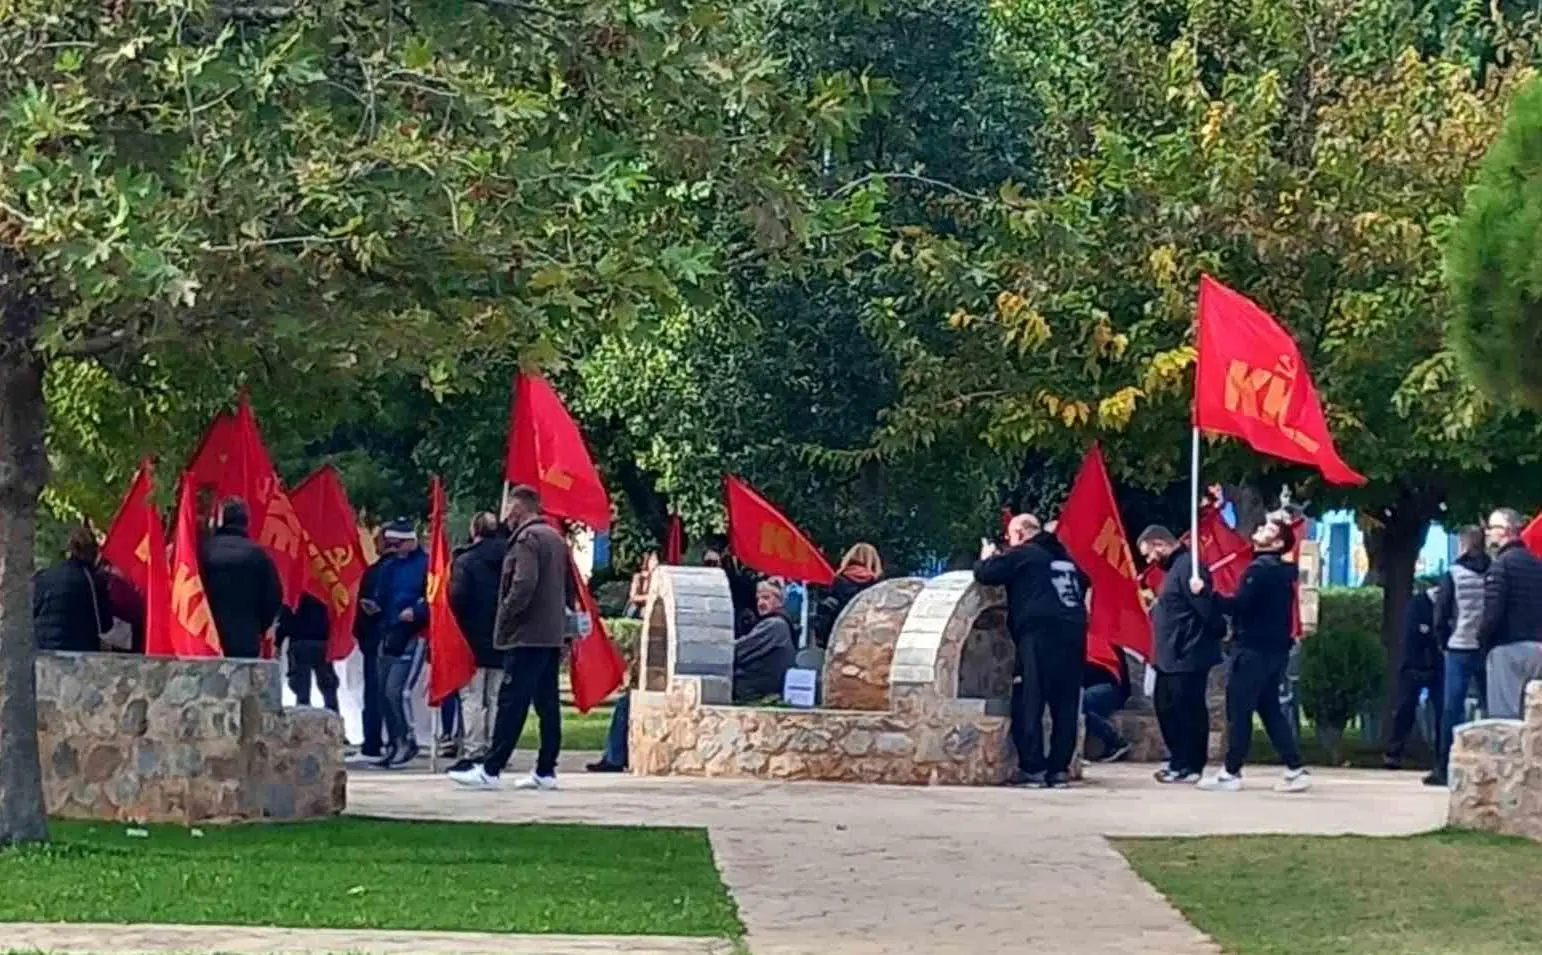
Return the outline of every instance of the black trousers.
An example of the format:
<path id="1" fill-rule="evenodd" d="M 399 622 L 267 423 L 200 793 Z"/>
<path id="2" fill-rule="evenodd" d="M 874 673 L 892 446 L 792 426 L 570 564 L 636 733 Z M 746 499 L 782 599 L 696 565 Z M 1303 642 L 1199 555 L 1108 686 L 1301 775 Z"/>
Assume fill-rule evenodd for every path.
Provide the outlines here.
<path id="1" fill-rule="evenodd" d="M 499 776 L 511 757 L 522 734 L 527 716 L 533 704 L 539 720 L 540 741 L 535 774 L 546 777 L 554 776 L 561 743 L 561 713 L 559 683 L 561 648 L 516 647 L 507 653 L 504 663 L 504 673 L 500 687 L 492 742 L 484 762 L 484 771 L 491 776 Z"/>
<path id="2" fill-rule="evenodd" d="M 1279 699 L 1279 689 L 1289 661 L 1289 650 L 1269 652 L 1239 647 L 1233 653 L 1229 666 L 1226 697 L 1227 745 L 1224 763 L 1226 771 L 1233 775 L 1239 774 L 1247 757 L 1252 739 L 1253 715 L 1258 713 L 1270 741 L 1288 769 L 1295 770 L 1303 765 L 1293 727 Z"/>
<path id="3" fill-rule="evenodd" d="M 360 642 L 363 672 L 362 712 L 363 736 L 362 754 L 366 756 L 375 757 L 383 755 L 383 673 L 380 664 L 380 642 L 378 638 L 366 638 Z"/>
<path id="4" fill-rule="evenodd" d="M 1169 766 L 1173 771 L 1201 774 L 1208 759 L 1209 717 L 1206 694 L 1209 673 L 1207 669 L 1193 672 L 1166 673 L 1158 672 L 1153 702 L 1162 736 L 1169 753 Z"/>
<path id="5" fill-rule="evenodd" d="M 1442 673 L 1439 669 L 1431 671 L 1427 670 L 1403 670 L 1399 675 L 1396 691 L 1396 707 L 1385 751 L 1387 758 L 1400 761 L 1416 723 L 1421 692 L 1428 688 L 1431 707 L 1436 716 L 1435 747 L 1438 750 L 1441 737 L 1440 722 L 1443 717 Z"/>
<path id="6" fill-rule="evenodd" d="M 1086 651 L 1086 630 L 1083 624 L 1046 621 L 1038 624 L 1017 642 L 1022 681 L 1014 698 L 1012 736 L 1019 753 L 1019 767 L 1025 773 L 1062 774 L 1068 772 L 1074 754 L 1078 729 L 1082 672 Z M 1042 716 L 1047 708 L 1050 716 L 1051 730 L 1046 755 Z"/>
<path id="7" fill-rule="evenodd" d="M 287 649 L 288 683 L 295 695 L 298 706 L 310 706 L 312 680 L 320 691 L 325 708 L 335 713 L 340 712 L 338 700 L 339 679 L 332 664 L 326 658 L 326 644 L 318 641 L 297 641 L 291 640 Z"/>

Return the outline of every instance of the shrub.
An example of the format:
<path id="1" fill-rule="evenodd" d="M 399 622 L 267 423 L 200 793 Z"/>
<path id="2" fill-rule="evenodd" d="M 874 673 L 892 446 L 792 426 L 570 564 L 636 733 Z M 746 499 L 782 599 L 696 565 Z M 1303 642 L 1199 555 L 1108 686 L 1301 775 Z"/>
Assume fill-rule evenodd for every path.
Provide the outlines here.
<path id="1" fill-rule="evenodd" d="M 1386 655 L 1380 639 L 1382 592 L 1379 588 L 1327 589 L 1322 593 L 1318 631 L 1303 641 L 1298 689 L 1303 709 L 1318 725 L 1335 733 L 1340 732 L 1352 716 L 1381 697 L 1386 681 Z"/>
<path id="2" fill-rule="evenodd" d="M 628 618 L 614 618 L 604 620 L 606 629 L 615 645 L 626 661 L 629 672 L 636 667 L 640 654 L 640 644 L 642 632 L 642 621 Z"/>

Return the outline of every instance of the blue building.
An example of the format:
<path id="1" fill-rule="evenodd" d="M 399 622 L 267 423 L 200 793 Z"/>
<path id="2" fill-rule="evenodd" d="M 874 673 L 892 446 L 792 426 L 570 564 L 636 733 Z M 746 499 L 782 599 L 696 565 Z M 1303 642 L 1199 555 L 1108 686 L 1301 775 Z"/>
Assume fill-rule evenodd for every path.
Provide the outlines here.
<path id="1" fill-rule="evenodd" d="M 1320 544 L 1324 586 L 1358 586 L 1362 584 L 1368 569 L 1368 559 L 1364 544 L 1364 536 L 1357 523 L 1355 513 L 1351 511 L 1332 511 L 1311 522 L 1308 536 Z M 1436 575 L 1446 570 L 1457 555 L 1458 547 L 1456 536 L 1437 523 L 1429 528 L 1416 565 L 1415 576 Z"/>

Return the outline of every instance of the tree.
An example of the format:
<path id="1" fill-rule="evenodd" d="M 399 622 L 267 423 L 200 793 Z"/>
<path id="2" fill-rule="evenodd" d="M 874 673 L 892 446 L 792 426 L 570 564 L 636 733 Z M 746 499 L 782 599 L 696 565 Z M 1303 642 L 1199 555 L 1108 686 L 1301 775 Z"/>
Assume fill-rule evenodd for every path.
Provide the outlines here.
<path id="1" fill-rule="evenodd" d="M 367 404 L 371 389 L 408 380 L 441 397 L 474 383 L 484 367 L 514 355 L 547 362 L 600 329 L 622 327 L 643 311 L 665 314 L 699 291 L 727 254 L 750 257 L 806 237 L 811 206 L 787 163 L 820 120 L 785 90 L 777 62 L 755 42 L 757 11 L 703 2 L 644 9 L 571 0 L 544 3 L 305 0 L 256 5 L 200 0 L 141 0 L 83 5 L 62 0 L 0 0 L 0 504 L 0 844 L 45 837 L 35 718 L 34 653 L 27 593 L 40 497 L 50 476 L 47 435 L 92 454 L 97 399 L 125 392 L 124 415 L 195 420 L 242 380 L 294 400 L 269 405 L 274 414 L 304 417 L 343 395 Z M 731 249 L 701 228 L 733 213 L 751 224 Z M 842 116 L 839 94 L 824 103 Z"/>
<path id="2" fill-rule="evenodd" d="M 1210 272 L 1255 298 L 1292 328 L 1324 397 L 1341 452 L 1372 480 L 1363 490 L 1327 489 L 1302 470 L 1260 459 L 1236 442 L 1211 443 L 1205 453 L 1206 479 L 1295 485 L 1314 508 L 1354 506 L 1376 521 L 1385 589 L 1383 639 L 1395 659 L 1417 549 L 1432 518 L 1476 511 L 1478 498 L 1536 499 L 1534 484 L 1509 482 L 1536 463 L 1536 420 L 1495 410 L 1461 380 L 1441 331 L 1449 307 L 1441 276 L 1441 249 L 1471 175 L 1542 38 L 1535 17 L 1489 25 L 1496 52 L 1474 68 L 1471 23 L 1439 5 L 1390 0 L 1241 5 L 1210 0 L 1149 4 L 1104 0 L 1050 4 L 1021 0 L 1002 8 L 999 56 L 1018 65 L 1045 116 L 1035 141 L 1043 183 L 1037 188 L 1004 183 L 981 199 L 952 198 L 967 228 L 944 233 L 918 228 L 895 247 L 892 261 L 914 282 L 908 294 L 954 331 L 941 347 L 918 331 L 895 327 L 895 338 L 908 353 L 905 397 L 879 436 L 880 445 L 903 451 L 962 427 L 998 449 L 1034 448 L 1069 456 L 1101 436 L 1116 474 L 1128 481 L 1164 488 L 1185 473 L 1195 288 L 1200 272 Z"/>

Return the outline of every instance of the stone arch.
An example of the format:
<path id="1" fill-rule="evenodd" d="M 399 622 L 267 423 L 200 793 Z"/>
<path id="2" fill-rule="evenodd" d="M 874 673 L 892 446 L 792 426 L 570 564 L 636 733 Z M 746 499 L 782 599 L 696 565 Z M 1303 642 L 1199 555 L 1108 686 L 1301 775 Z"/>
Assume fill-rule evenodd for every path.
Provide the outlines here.
<path id="1" fill-rule="evenodd" d="M 729 703 L 732 699 L 734 639 L 734 611 L 726 574 L 720 568 L 661 566 L 651 576 L 649 595 L 644 607 L 640 667 L 642 690 L 649 692 L 667 691 L 675 676 L 693 676 L 701 679 L 701 703 Z"/>
<path id="2" fill-rule="evenodd" d="M 961 672 L 965 678 L 963 689 L 976 698 L 1003 700 L 1010 697 L 1014 658 L 1002 650 L 1011 644 L 1005 633 L 1005 598 L 1002 589 L 978 585 L 969 571 L 945 573 L 928 581 L 915 598 L 898 637 L 890 680 L 890 699 L 895 705 L 914 700 L 944 701 L 961 698 Z"/>
<path id="3" fill-rule="evenodd" d="M 882 711 L 888 709 L 891 668 L 899 634 L 915 600 L 926 583 L 920 578 L 909 577 L 880 581 L 859 594 L 846 605 L 833 626 L 826 653 L 823 672 L 824 706 L 833 709 Z"/>

